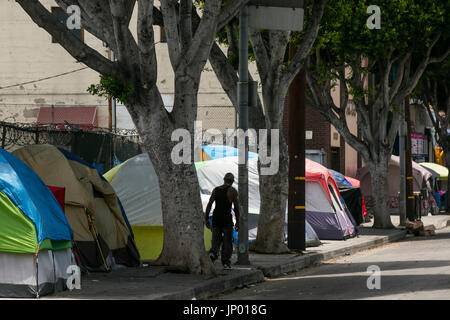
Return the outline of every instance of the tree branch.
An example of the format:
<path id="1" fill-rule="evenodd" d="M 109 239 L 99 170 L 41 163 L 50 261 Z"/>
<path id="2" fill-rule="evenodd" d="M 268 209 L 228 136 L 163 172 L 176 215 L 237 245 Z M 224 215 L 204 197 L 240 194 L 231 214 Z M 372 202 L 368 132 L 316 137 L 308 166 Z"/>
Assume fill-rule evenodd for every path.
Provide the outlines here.
<path id="1" fill-rule="evenodd" d="M 73 57 L 78 61 L 87 65 L 87 66 L 105 76 L 111 76 L 119 79 L 123 78 L 123 74 L 117 64 L 110 61 L 95 50 L 91 48 L 84 43 L 77 37 L 63 24 L 52 14 L 37 0 L 16 0 L 17 2 L 38 26 L 44 29 Z"/>
<path id="2" fill-rule="evenodd" d="M 260 78 L 263 84 L 266 81 L 268 74 L 270 66 L 270 62 L 266 47 L 263 40 L 260 31 L 249 28 L 249 38 L 252 45 Z"/>
<path id="3" fill-rule="evenodd" d="M 251 0 L 231 0 L 222 8 L 220 14 L 217 27 L 217 30 L 220 30 L 228 24 L 231 20 L 237 16 L 241 8 L 249 2 Z"/>
<path id="4" fill-rule="evenodd" d="M 309 54 L 317 37 L 321 20 L 328 0 L 315 0 L 314 3 L 312 15 L 311 20 L 306 30 L 304 37 L 296 54 L 287 67 L 284 72 L 280 82 L 282 86 L 289 86 L 292 81 L 304 65 L 307 57 Z"/>

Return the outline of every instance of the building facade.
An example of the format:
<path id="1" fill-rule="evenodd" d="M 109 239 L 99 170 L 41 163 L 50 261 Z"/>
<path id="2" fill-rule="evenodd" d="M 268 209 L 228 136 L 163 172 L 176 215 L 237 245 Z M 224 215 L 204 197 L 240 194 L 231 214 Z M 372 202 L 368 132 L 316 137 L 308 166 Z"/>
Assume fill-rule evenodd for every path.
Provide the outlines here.
<path id="1" fill-rule="evenodd" d="M 66 106 L 77 107 L 96 107 L 97 125 L 106 129 L 110 124 L 109 101 L 102 97 L 94 96 L 87 92 L 88 86 L 99 83 L 99 74 L 73 59 L 45 30 L 38 27 L 14 0 L 2 0 L 0 6 L 0 121 L 31 123 L 37 122 L 41 108 L 62 108 Z M 207 64 L 202 75 L 198 97 L 198 116 L 207 126 L 219 128 L 228 127 L 234 128 L 235 122 L 234 108 L 220 84 L 211 66 Z M 173 97 L 174 87 L 173 74 L 163 33 L 158 26 L 154 27 L 158 67 L 157 85 L 161 93 L 169 102 Z M 98 39 L 82 28 L 79 35 L 85 43 L 106 57 L 110 58 L 110 50 Z M 131 126 L 129 116 L 124 106 L 118 106 L 116 116 L 118 128 Z M 54 0 L 40 0 L 42 4 L 55 15 L 61 16 L 61 10 Z M 131 32 L 136 35 L 137 12 L 135 12 L 130 23 Z M 159 1 L 155 1 L 155 5 L 159 7 Z M 254 64 L 250 69 L 255 70 Z"/>

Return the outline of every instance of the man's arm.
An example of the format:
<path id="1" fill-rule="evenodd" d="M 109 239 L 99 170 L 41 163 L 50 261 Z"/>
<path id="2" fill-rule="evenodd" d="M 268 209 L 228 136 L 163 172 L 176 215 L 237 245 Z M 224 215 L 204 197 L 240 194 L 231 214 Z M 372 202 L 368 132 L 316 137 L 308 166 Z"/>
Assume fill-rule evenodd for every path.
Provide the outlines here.
<path id="1" fill-rule="evenodd" d="M 239 229 L 239 222 L 240 212 L 239 207 L 240 209 L 239 203 L 238 192 L 235 190 L 234 189 L 233 196 L 233 203 L 235 216 L 236 220 L 235 229 L 237 232 Z"/>

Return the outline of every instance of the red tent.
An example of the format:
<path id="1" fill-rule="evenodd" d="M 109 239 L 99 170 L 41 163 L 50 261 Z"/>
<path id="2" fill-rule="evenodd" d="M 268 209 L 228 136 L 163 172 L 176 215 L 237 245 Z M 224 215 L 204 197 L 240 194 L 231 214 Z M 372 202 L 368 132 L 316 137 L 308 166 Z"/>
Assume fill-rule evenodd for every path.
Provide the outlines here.
<path id="1" fill-rule="evenodd" d="M 338 188 L 333 177 L 327 168 L 316 162 L 305 158 L 305 170 L 306 180 L 314 180 L 319 182 L 323 187 L 326 192 L 328 197 L 331 202 L 331 197 L 330 192 L 328 188 L 328 184 L 331 183 L 341 199 L 341 196 L 338 191 Z"/>

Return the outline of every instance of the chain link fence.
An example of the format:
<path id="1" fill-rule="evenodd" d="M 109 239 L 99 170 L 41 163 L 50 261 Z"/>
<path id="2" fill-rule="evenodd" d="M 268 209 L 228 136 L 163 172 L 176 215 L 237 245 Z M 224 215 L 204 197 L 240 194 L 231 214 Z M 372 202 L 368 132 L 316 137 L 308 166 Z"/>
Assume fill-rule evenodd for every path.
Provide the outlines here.
<path id="1" fill-rule="evenodd" d="M 67 150 L 73 153 L 87 162 L 95 165 L 99 171 L 103 173 L 114 167 L 117 163 L 122 162 L 138 154 L 142 153 L 139 137 L 134 130 L 117 130 L 111 133 L 111 130 L 103 128 L 92 128 L 89 130 L 83 130 L 70 124 L 58 125 L 58 129 L 51 125 L 41 125 L 21 123 L 11 123 L 0 121 L 1 145 L 2 148 L 11 152 L 21 147 L 36 144 L 50 144 Z"/>
<path id="2" fill-rule="evenodd" d="M 34 144 L 49 144 L 66 149 L 88 162 L 96 165 L 100 171 L 105 172 L 113 167 L 118 163 L 125 161 L 143 151 L 137 130 L 133 129 L 119 129 L 113 130 L 100 127 L 81 127 L 68 123 L 50 123 L 45 125 L 37 123 L 38 111 L 43 107 L 54 107 L 63 108 L 67 105 L 37 103 L 35 104 L 0 104 L 2 121 L 0 121 L 0 143 L 2 148 L 11 152 L 21 147 Z M 238 127 L 238 116 L 234 107 L 229 105 L 203 105 L 198 107 L 197 116 L 201 129 L 203 144 L 227 144 L 227 129 L 230 135 Z M 117 126 L 120 127 L 122 121 L 128 128 L 133 127 L 128 114 L 124 115 L 117 114 Z M 106 105 L 85 105 L 90 106 L 106 108 Z M 83 107 L 83 105 L 69 105 L 77 107 Z"/>
<path id="3" fill-rule="evenodd" d="M 197 121 L 200 121 L 202 131 L 203 143 L 205 144 L 212 143 L 225 144 L 227 130 L 235 130 L 238 126 L 238 114 L 233 106 L 199 106 L 197 113 Z M 224 142 L 219 141 L 220 139 Z"/>

